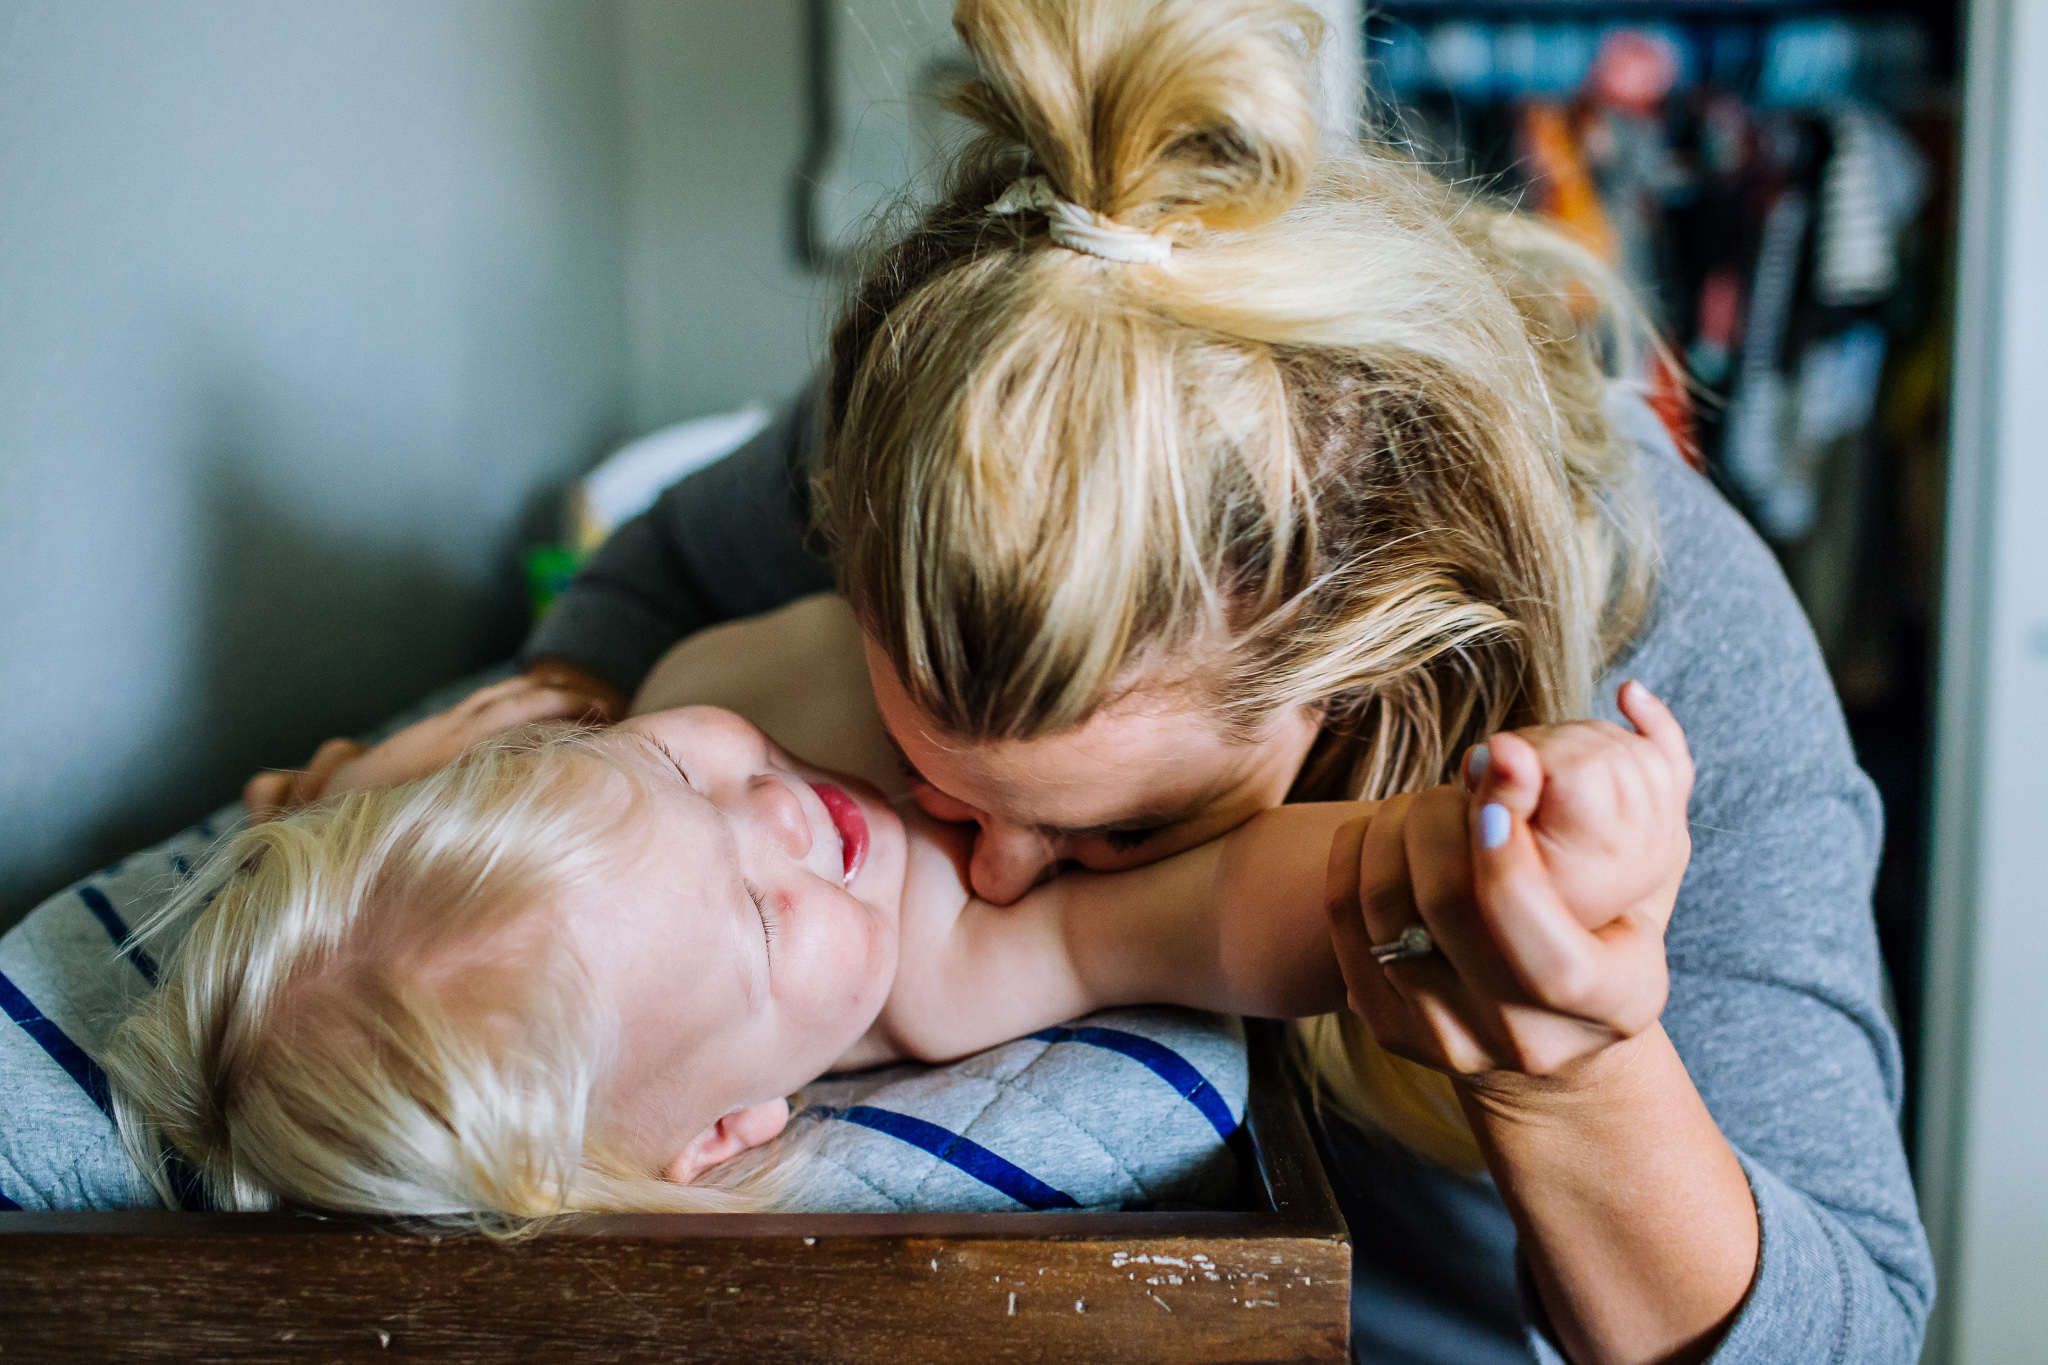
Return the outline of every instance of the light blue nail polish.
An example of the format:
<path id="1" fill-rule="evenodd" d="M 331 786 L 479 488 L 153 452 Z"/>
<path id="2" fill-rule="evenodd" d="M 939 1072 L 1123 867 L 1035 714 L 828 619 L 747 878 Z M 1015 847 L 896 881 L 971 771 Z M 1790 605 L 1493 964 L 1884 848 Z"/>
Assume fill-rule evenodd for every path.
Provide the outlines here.
<path id="1" fill-rule="evenodd" d="M 1482 846 L 1487 849 L 1498 849 L 1508 841 L 1511 831 L 1511 816 L 1506 807 L 1498 803 L 1488 803 L 1480 810 L 1480 831 Z"/>
<path id="2" fill-rule="evenodd" d="M 1485 744 L 1480 744 L 1473 747 L 1469 752 L 1466 765 L 1466 782 L 1468 789 L 1475 789 L 1483 779 L 1490 765 L 1490 748 Z"/>

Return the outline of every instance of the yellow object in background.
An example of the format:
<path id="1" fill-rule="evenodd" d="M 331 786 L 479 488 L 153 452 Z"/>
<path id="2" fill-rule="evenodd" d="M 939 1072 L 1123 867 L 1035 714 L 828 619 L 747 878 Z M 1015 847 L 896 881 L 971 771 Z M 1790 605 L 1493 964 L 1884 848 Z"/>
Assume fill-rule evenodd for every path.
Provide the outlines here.
<path id="1" fill-rule="evenodd" d="M 1523 144 L 1521 160 L 1527 172 L 1537 211 L 1563 225 L 1606 261 L 1616 261 L 1617 239 L 1602 207 L 1601 199 L 1563 106 L 1546 102 L 1533 102 L 1524 109 L 1519 133 Z"/>

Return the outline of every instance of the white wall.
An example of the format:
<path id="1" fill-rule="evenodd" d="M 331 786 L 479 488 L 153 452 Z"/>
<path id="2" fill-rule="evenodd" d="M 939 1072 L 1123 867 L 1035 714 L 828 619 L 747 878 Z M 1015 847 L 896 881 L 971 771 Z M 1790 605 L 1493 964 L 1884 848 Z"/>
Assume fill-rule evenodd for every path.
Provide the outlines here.
<path id="1" fill-rule="evenodd" d="M 793 190 L 805 147 L 807 111 L 804 0 L 751 0 L 746 4 L 685 0 L 625 0 L 623 59 L 629 187 L 628 265 L 633 417 L 641 429 L 759 399 L 776 402 L 795 389 L 822 352 L 822 338 L 838 293 L 797 260 Z"/>
<path id="2" fill-rule="evenodd" d="M 617 3 L 551 0 L 6 0 L 0 7 L 0 854 L 0 927 L 61 881 L 188 821 L 230 795 L 256 765 L 301 759 L 315 739 L 372 721 L 439 681 L 509 650 L 523 624 L 511 569 L 520 516 L 539 488 L 579 467 L 627 425 Z"/>
<path id="3" fill-rule="evenodd" d="M 2048 1002 L 2048 643 L 2048 312 L 2048 254 L 2041 249 L 2048 216 L 2048 4 L 2037 0 L 1980 0 L 1970 15 L 1954 447 L 1943 650 L 1920 1163 L 1922 1203 L 1942 1282 L 1928 1361 L 1969 1365 L 2048 1360 Z"/>

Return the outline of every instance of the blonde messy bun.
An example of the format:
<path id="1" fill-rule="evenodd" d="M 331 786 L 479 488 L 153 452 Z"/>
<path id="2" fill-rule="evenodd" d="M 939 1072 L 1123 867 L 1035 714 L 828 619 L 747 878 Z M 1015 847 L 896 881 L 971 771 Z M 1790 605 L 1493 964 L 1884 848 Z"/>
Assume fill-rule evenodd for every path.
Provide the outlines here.
<path id="1" fill-rule="evenodd" d="M 1167 0 L 1151 5 L 1103 4 L 1080 0 L 962 0 L 954 21 L 980 72 L 955 98 L 955 108 L 997 137 L 1024 149 L 1062 197 L 1116 221 L 1151 231 L 1180 223 L 1227 230 L 1253 226 L 1276 217 L 1300 196 L 1316 157 L 1317 133 L 1312 97 L 1313 53 L 1324 27 L 1314 11 L 1286 0 L 1237 5 L 1224 12 L 1202 0 Z"/>

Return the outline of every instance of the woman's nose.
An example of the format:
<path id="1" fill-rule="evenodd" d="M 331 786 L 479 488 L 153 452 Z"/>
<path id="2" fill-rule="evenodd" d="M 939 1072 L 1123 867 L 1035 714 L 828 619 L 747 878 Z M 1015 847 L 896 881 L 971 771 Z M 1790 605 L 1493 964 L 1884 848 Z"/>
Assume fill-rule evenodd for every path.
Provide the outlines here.
<path id="1" fill-rule="evenodd" d="M 750 780 L 748 796 L 753 816 L 792 859 L 802 859 L 811 852 L 814 836 L 812 826 L 800 799 L 784 779 L 770 774 L 761 774 Z"/>
<path id="2" fill-rule="evenodd" d="M 1051 872 L 1057 861 L 1057 850 L 1041 831 L 1031 827 L 1004 823 L 982 817 L 969 864 L 969 884 L 976 895 L 993 904 L 1006 905 L 1016 901 Z"/>

